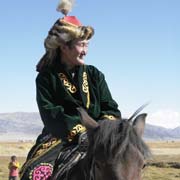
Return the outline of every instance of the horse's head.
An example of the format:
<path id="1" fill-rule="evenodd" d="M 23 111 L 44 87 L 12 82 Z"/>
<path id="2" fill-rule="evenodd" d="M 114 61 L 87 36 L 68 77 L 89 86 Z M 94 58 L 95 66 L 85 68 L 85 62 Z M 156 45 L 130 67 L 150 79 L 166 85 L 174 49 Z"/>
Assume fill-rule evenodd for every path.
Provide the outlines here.
<path id="1" fill-rule="evenodd" d="M 116 180 L 141 180 L 141 172 L 145 164 L 146 159 L 150 153 L 150 151 L 141 138 L 144 131 L 146 114 L 142 114 L 137 116 L 134 120 L 135 121 L 122 119 L 113 121 L 107 120 L 100 120 L 98 123 L 89 116 L 84 109 L 78 107 L 78 111 L 80 112 L 82 123 L 87 129 L 88 137 L 89 141 L 88 156 L 92 157 L 92 163 L 94 164 L 95 172 L 95 179 L 102 180 L 100 179 L 107 180 L 111 179 Z"/>

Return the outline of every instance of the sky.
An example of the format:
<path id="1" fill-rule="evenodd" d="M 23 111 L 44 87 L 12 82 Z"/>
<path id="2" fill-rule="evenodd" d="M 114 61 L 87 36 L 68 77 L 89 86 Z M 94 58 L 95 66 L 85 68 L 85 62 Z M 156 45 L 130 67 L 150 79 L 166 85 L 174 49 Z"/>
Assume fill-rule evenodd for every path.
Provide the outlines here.
<path id="1" fill-rule="evenodd" d="M 128 117 L 143 104 L 149 102 L 149 104 L 142 112 L 148 113 L 147 120 L 148 123 L 169 128 L 174 128 L 180 125 L 180 31 L 180 0 L 115 0 L 111 1 L 93 0 L 77 0 L 72 12 L 68 15 L 75 15 L 83 24 L 92 26 L 95 30 L 95 34 L 90 42 L 88 54 L 86 58 L 86 64 L 90 64 L 95 66 L 104 73 L 113 97 L 117 101 L 123 117 Z M 0 46 L 0 113 L 15 112 L 37 112 L 35 80 L 37 73 L 35 69 L 36 64 L 45 52 L 43 44 L 49 30 L 56 20 L 63 15 L 55 10 L 59 0 L 34 0 L 28 1 L 20 0 L 16 1 L 2 0 L 0 3 L 0 23 L 1 21 Z"/>

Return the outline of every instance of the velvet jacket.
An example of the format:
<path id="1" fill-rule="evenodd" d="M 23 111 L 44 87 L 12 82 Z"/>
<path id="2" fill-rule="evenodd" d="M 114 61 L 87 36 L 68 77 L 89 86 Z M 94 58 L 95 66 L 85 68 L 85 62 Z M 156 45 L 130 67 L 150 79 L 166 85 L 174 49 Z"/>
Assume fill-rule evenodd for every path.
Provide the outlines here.
<path id="1" fill-rule="evenodd" d="M 91 117 L 97 121 L 104 118 L 114 119 L 114 116 L 118 118 L 121 116 L 117 103 L 113 99 L 110 92 L 103 73 L 99 71 L 96 67 L 89 65 L 80 66 L 76 67 L 73 71 L 69 71 L 61 65 L 59 65 L 52 69 L 49 69 L 39 73 L 36 79 L 36 91 L 37 102 L 41 118 L 44 124 L 44 131 L 49 133 L 56 137 L 61 138 L 66 138 L 73 128 L 79 124 L 81 124 L 80 117 L 76 108 L 80 106 L 86 109 L 88 113 Z"/>

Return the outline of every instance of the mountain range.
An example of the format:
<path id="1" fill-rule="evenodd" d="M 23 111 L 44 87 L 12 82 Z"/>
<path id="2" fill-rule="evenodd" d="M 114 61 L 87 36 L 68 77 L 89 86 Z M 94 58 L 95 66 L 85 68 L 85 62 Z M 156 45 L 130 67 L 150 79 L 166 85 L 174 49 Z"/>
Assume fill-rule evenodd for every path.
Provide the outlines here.
<path id="1" fill-rule="evenodd" d="M 35 112 L 18 112 L 14 113 L 0 113 L 0 141 L 4 140 L 34 140 L 41 131 L 43 127 L 43 126 L 39 113 Z M 150 140 L 180 140 L 180 126 L 175 128 L 176 129 L 168 129 L 163 127 L 147 124 L 146 124 L 144 136 L 145 139 Z"/>

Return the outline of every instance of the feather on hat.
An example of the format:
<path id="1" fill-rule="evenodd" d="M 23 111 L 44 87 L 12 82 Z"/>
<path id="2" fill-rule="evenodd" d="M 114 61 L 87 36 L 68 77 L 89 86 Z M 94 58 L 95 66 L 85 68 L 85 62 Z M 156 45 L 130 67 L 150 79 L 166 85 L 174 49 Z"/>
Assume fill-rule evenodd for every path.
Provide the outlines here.
<path id="1" fill-rule="evenodd" d="M 64 14 L 65 15 L 67 15 L 72 9 L 74 5 L 75 1 L 76 0 L 61 0 L 58 5 L 57 7 L 57 11 L 58 11 Z"/>

